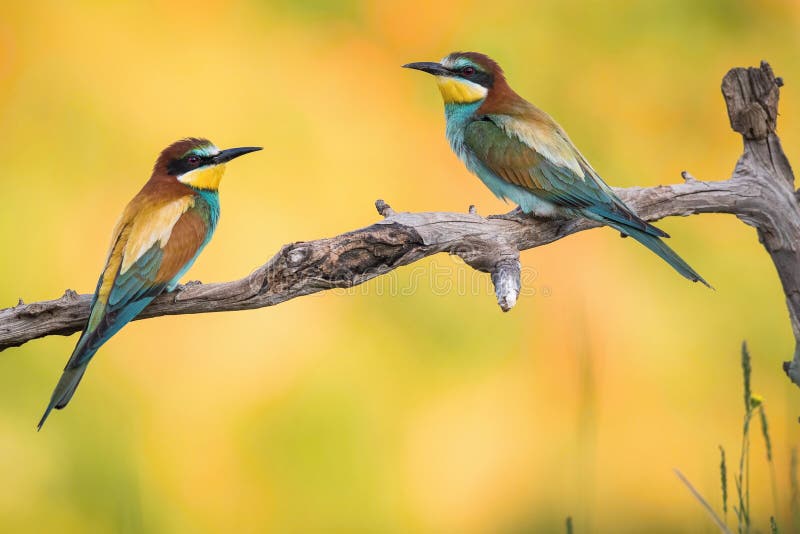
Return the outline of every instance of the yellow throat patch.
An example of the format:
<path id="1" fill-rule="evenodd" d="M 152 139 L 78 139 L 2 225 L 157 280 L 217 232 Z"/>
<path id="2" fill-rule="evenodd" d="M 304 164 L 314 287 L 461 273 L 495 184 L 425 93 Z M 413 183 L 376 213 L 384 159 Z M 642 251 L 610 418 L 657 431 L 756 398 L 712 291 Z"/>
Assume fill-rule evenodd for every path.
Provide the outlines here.
<path id="1" fill-rule="evenodd" d="M 203 167 L 186 173 L 179 177 L 179 181 L 193 187 L 200 189 L 213 190 L 217 190 L 225 170 L 225 164 L 220 164 L 209 167 Z"/>
<path id="2" fill-rule="evenodd" d="M 461 104 L 472 103 L 487 97 L 488 91 L 486 88 L 478 84 L 469 81 L 447 76 L 436 76 L 437 83 L 445 103 L 456 103 Z"/>

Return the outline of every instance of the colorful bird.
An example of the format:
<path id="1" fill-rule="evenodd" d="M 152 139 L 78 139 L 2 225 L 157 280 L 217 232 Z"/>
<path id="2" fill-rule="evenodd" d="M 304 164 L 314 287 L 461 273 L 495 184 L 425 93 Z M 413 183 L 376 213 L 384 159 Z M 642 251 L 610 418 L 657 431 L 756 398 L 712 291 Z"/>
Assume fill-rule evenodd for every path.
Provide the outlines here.
<path id="1" fill-rule="evenodd" d="M 662 258 L 687 279 L 708 285 L 706 281 L 660 239 L 669 235 L 639 218 L 600 177 L 574 145 L 565 132 L 549 115 L 521 97 L 510 88 L 499 65 L 486 55 L 472 52 L 454 52 L 440 62 L 409 63 L 403 67 L 419 70 L 435 76 L 445 104 L 446 134 L 452 148 L 472 173 L 476 174 L 496 196 L 516 202 L 524 212 L 539 216 L 582 216 L 612 227 L 625 236 L 631 236 Z"/>
<path id="2" fill-rule="evenodd" d="M 53 408 L 63 409 L 71 399 L 90 361 L 100 347 L 126 324 L 133 319 L 157 296 L 165 291 L 172 291 L 212 237 L 220 214 L 218 187 L 228 161 L 251 152 L 258 151 L 261 147 L 248 147 L 220 150 L 206 139 L 188 138 L 174 143 L 162 151 L 156 162 L 150 179 L 126 207 L 114 229 L 105 267 L 99 279 L 91 306 L 89 319 L 68 362 L 37 428 L 41 428 Z"/>

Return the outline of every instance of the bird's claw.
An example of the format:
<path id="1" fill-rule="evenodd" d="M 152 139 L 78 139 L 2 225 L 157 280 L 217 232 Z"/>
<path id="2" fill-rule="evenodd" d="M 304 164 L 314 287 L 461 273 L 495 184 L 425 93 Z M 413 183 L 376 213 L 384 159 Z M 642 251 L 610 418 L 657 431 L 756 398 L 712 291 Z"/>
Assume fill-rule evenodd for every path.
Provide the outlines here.
<path id="1" fill-rule="evenodd" d="M 183 284 L 179 284 L 171 288 L 167 288 L 167 293 L 180 292 L 187 288 L 194 286 L 200 285 L 203 283 L 198 280 L 192 280 Z"/>
<path id="2" fill-rule="evenodd" d="M 533 216 L 523 212 L 519 207 L 518 207 L 505 214 L 491 215 L 488 216 L 488 219 L 495 219 L 512 221 L 519 222 L 525 220 Z"/>
<path id="3" fill-rule="evenodd" d="M 178 302 L 181 297 L 181 293 L 188 288 L 195 286 L 202 285 L 202 282 L 198 280 L 187 281 L 185 284 L 179 284 L 172 288 L 167 288 L 167 293 L 172 295 L 173 303 Z"/>

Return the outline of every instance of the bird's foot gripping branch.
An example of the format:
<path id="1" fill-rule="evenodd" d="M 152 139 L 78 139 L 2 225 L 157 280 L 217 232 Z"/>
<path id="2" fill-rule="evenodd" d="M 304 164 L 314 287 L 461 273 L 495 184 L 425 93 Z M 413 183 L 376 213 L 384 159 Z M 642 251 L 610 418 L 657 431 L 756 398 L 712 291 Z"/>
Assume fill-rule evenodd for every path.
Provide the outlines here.
<path id="1" fill-rule="evenodd" d="M 586 219 L 536 219 L 511 213 L 503 217 L 482 217 L 472 210 L 468 213 L 431 212 L 427 213 L 396 212 L 381 200 L 375 204 L 383 220 L 369 226 L 335 237 L 286 245 L 269 261 L 248 276 L 232 282 L 185 286 L 178 292 L 158 296 L 137 318 L 165 315 L 243 310 L 275 305 L 290 299 L 329 289 L 351 287 L 441 251 L 459 256 L 475 269 L 490 273 L 499 305 L 506 311 L 515 305 L 520 289 L 519 251 L 541 246 L 600 224 Z M 766 62 L 757 68 L 732 68 L 721 84 L 732 128 L 743 136 L 744 149 L 729 180 L 704 182 L 685 173 L 683 183 L 647 188 L 615 189 L 620 198 L 646 221 L 705 213 L 729 213 L 757 229 L 758 237 L 773 260 L 785 293 L 795 340 L 800 348 L 800 211 L 792 171 L 775 132 L 780 81 Z M 68 292 L 61 299 L 14 306 L 0 311 L 0 350 L 21 345 L 34 339 L 50 335 L 68 335 L 80 330 L 86 324 L 91 296 Z M 800 387 L 800 350 L 796 350 L 794 358 L 783 365 L 791 380 Z"/>

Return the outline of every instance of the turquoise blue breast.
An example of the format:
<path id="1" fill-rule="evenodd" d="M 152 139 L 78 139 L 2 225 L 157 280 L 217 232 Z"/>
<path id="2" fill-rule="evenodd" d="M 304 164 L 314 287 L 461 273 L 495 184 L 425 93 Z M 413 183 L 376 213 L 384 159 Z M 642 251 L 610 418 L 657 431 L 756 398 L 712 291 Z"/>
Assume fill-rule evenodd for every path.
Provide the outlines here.
<path id="1" fill-rule="evenodd" d="M 200 190 L 196 190 L 198 195 L 194 209 L 198 211 L 204 219 L 208 228 L 206 239 L 204 244 L 208 242 L 211 238 L 218 222 L 220 215 L 219 195 L 217 191 Z"/>

